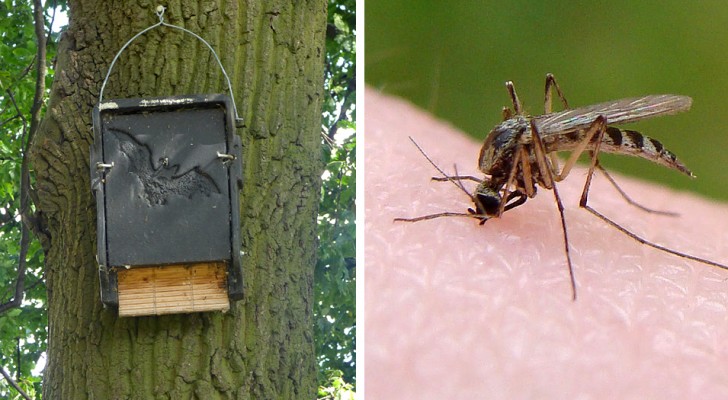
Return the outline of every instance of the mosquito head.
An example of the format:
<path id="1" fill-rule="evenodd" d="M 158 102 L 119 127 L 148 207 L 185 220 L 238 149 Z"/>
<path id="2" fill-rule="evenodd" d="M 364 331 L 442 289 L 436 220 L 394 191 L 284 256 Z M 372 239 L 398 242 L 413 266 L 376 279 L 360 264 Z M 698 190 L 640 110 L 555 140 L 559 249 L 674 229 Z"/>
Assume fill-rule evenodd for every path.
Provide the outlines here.
<path id="1" fill-rule="evenodd" d="M 475 193 L 471 196 L 476 209 L 469 209 L 470 214 L 481 219 L 481 225 L 488 219 L 498 217 L 502 207 L 503 212 L 519 206 L 525 203 L 528 197 L 525 193 L 520 190 L 510 191 L 504 201 L 501 191 L 503 185 L 489 180 L 485 180 L 477 186 Z M 502 205 L 503 201 L 507 204 Z"/>
<path id="2" fill-rule="evenodd" d="M 481 215 L 488 218 L 497 217 L 501 203 L 501 197 L 497 190 L 491 187 L 488 181 L 483 181 L 478 186 L 472 197 L 475 207 L 474 213 L 477 215 Z"/>

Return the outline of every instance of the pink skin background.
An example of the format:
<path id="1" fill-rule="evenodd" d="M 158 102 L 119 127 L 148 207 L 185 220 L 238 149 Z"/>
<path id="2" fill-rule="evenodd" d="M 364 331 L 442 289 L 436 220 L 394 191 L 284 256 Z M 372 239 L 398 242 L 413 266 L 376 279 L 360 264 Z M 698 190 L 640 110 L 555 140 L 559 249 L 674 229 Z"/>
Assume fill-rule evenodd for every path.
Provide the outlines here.
<path id="1" fill-rule="evenodd" d="M 558 188 L 564 204 L 577 285 L 577 302 L 572 302 L 561 228 L 553 193 L 542 188 L 525 204 L 482 226 L 471 218 L 444 218 L 414 223 L 392 222 L 395 217 L 413 217 L 444 211 L 463 212 L 472 205 L 467 196 L 450 183 L 430 181 L 437 173 L 407 138 L 411 135 L 436 163 L 451 174 L 456 163 L 460 174 L 480 176 L 476 163 L 481 144 L 405 102 L 368 88 L 365 93 L 364 304 L 364 387 L 367 400 L 388 399 L 561 398 L 565 399 L 728 398 L 728 271 L 684 259 L 644 246 L 602 222 L 577 205 L 587 170 L 578 166 Z M 601 175 L 594 175 L 589 204 L 637 234 L 668 247 L 728 264 L 728 206 L 612 173 L 628 195 L 653 208 L 680 212 L 680 217 L 653 216 L 627 204 Z"/>

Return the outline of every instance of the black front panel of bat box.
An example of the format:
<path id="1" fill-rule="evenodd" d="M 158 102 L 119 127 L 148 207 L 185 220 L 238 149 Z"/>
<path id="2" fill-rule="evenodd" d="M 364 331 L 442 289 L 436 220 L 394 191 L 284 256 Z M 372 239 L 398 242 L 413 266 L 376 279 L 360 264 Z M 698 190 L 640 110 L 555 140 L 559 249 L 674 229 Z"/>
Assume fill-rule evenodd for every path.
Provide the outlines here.
<path id="1" fill-rule="evenodd" d="M 217 157 L 217 152 L 226 153 L 225 110 L 220 105 L 177 110 L 156 110 L 125 114 L 114 109 L 101 113 L 105 163 L 113 162 L 114 166 L 106 176 L 105 199 L 108 261 L 110 266 L 182 263 L 230 259 L 230 213 L 228 179 L 228 170 Z"/>

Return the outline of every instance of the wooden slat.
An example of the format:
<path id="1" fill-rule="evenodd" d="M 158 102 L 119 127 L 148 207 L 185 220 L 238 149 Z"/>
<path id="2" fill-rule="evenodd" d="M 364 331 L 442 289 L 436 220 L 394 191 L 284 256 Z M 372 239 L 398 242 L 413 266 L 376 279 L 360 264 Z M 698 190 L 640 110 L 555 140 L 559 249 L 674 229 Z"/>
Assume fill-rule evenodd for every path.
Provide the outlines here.
<path id="1" fill-rule="evenodd" d="M 218 310 L 225 311 L 229 309 L 229 301 L 227 291 L 227 264 L 223 262 L 208 263 L 136 267 L 128 269 L 118 269 L 119 316 L 131 316 L 154 315 L 197 312 Z"/>

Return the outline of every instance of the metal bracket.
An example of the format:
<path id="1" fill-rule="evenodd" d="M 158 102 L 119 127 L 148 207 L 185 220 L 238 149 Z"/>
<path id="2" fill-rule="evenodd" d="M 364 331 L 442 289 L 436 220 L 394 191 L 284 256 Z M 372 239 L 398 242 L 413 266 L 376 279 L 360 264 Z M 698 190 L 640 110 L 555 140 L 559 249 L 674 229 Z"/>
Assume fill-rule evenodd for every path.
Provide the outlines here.
<path id="1" fill-rule="evenodd" d="M 98 162 L 96 164 L 96 170 L 100 172 L 101 171 L 105 171 L 113 168 L 114 166 L 114 162 L 112 162 L 109 164 Z"/>

